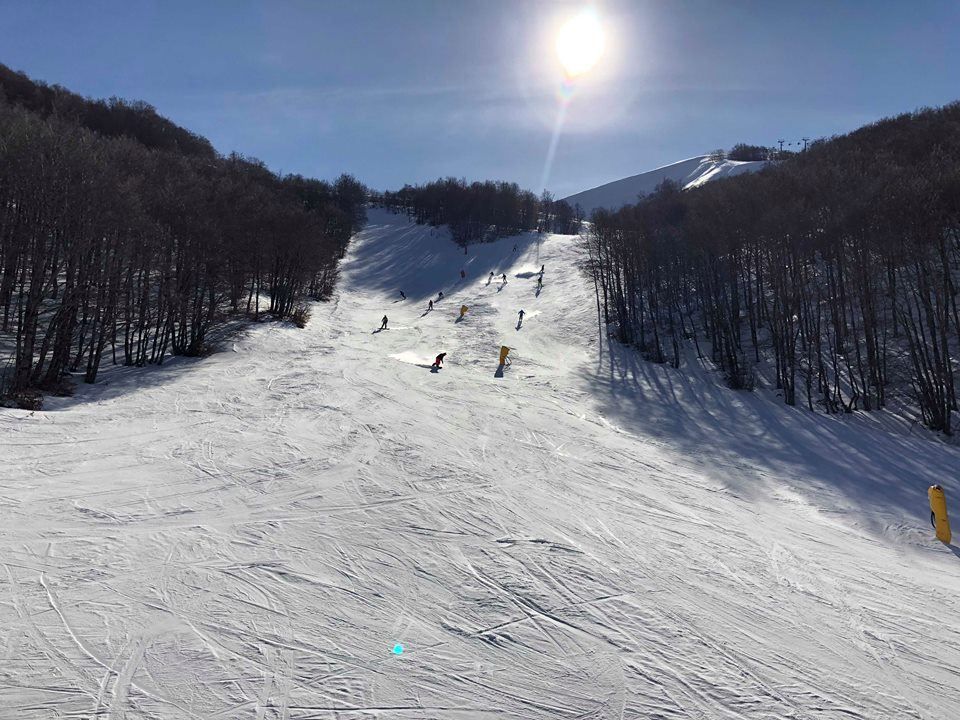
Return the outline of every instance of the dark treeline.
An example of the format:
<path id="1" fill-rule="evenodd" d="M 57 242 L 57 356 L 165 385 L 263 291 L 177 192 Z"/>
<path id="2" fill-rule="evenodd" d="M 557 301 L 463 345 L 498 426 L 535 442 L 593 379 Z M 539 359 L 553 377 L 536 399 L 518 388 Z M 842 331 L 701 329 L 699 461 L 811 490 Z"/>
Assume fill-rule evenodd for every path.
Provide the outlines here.
<path id="1" fill-rule="evenodd" d="M 737 143 L 728 152 L 721 149 L 714 150 L 710 155 L 710 159 L 718 162 L 727 159 L 737 161 L 763 161 L 781 159 L 794 155 L 793 151 L 785 151 L 775 148 L 741 143 Z"/>
<path id="2" fill-rule="evenodd" d="M 547 191 L 539 199 L 534 193 L 522 189 L 515 183 L 489 181 L 468 183 L 461 179 L 448 178 L 416 186 L 407 185 L 397 192 L 387 191 L 371 199 L 395 212 L 405 213 L 419 224 L 446 225 L 450 228 L 453 239 L 466 250 L 468 244 L 490 240 L 531 230 L 569 234 L 577 232 L 584 213 L 563 200 L 554 200 Z"/>
<path id="3" fill-rule="evenodd" d="M 756 161 L 769 160 L 776 157 L 774 149 L 761 146 L 752 145 L 744 143 L 738 143 L 731 148 L 726 154 L 727 159 L 738 161 Z"/>
<path id="4" fill-rule="evenodd" d="M 735 388 L 752 385 L 753 363 L 769 359 L 786 403 L 823 407 L 828 413 L 885 407 L 891 388 L 910 392 L 927 426 L 950 435 L 957 405 L 956 380 L 960 334 L 958 292 L 960 277 L 960 102 L 875 123 L 845 136 L 814 143 L 808 150 L 757 173 L 715 182 L 685 193 L 668 183 L 637 205 L 614 212 L 596 212 L 587 242 L 597 289 L 598 312 L 618 340 L 640 347 L 652 361 L 680 364 L 682 340 L 691 338 L 699 351 L 704 338 L 715 361 Z"/>
<path id="5" fill-rule="evenodd" d="M 57 85 L 48 85 L 0 64 L 0 99 L 12 105 L 20 106 L 44 118 L 55 115 L 105 136 L 114 137 L 129 137 L 152 149 L 171 150 L 184 154 L 213 159 L 217 154 L 208 140 L 176 125 L 158 114 L 152 106 L 141 101 L 129 102 L 121 99 L 95 100 L 85 98 Z"/>
<path id="6" fill-rule="evenodd" d="M 225 158 L 202 150 L 210 144 L 135 104 L 110 103 L 110 132 L 94 131 L 97 102 L 70 97 L 71 113 L 62 114 L 58 98 L 70 94 L 38 85 L 32 95 L 21 88 L 0 98 L 0 352 L 9 359 L 0 369 L 0 393 L 25 398 L 27 391 L 58 388 L 65 373 L 81 371 L 86 382 L 94 382 L 106 354 L 110 362 L 137 365 L 160 363 L 167 354 L 199 355 L 211 330 L 232 311 L 258 316 L 262 311 L 283 317 L 305 312 L 301 302 L 307 295 L 320 299 L 329 293 L 349 237 L 364 219 L 365 188 L 348 175 L 333 184 L 296 176 L 279 177 L 257 161 L 234 155 Z M 158 126 L 171 142 L 141 142 Z M 10 102 L 10 97 L 34 99 L 22 104 Z"/>

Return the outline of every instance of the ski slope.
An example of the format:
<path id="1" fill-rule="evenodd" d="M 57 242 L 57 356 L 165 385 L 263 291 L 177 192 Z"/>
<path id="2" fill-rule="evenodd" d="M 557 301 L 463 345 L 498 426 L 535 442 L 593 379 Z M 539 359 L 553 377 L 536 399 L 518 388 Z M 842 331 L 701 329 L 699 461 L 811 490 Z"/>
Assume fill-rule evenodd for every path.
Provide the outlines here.
<path id="1" fill-rule="evenodd" d="M 941 481 L 956 508 L 960 452 L 920 435 L 892 435 L 861 419 L 827 418 L 781 406 L 774 397 L 724 390 L 709 368 L 672 369 L 643 363 L 630 353 L 597 345 L 594 289 L 577 269 L 576 238 L 545 236 L 539 249 L 546 284 L 536 296 L 537 242 L 529 235 L 459 251 L 441 230 L 407 224 L 404 218 L 376 212 L 349 249 L 336 299 L 316 306 L 308 328 L 263 323 L 204 361 L 178 360 L 159 368 L 114 370 L 72 398 L 48 400 L 49 413 L 0 410 L 0 718 L 142 718 L 531 719 L 681 718 L 827 720 L 960 718 L 960 551 L 932 540 L 925 495 L 928 484 Z M 511 346 L 512 365 L 497 378 L 499 345 Z M 442 371 L 428 368 L 441 350 L 449 353 Z M 447 299 L 424 312 L 440 289 Z M 509 279 L 486 284 L 490 270 Z M 389 330 L 375 332 L 386 312 Z"/>
<path id="2" fill-rule="evenodd" d="M 652 193 L 664 180 L 676 181 L 683 189 L 697 187 L 707 182 L 761 169 L 766 165 L 767 161 L 739 161 L 727 160 L 717 161 L 711 160 L 709 155 L 690 158 L 643 173 L 609 183 L 575 194 L 565 199 L 572 205 L 579 205 L 588 216 L 594 209 L 603 208 L 616 210 L 626 205 L 636 203 L 639 197 Z"/>

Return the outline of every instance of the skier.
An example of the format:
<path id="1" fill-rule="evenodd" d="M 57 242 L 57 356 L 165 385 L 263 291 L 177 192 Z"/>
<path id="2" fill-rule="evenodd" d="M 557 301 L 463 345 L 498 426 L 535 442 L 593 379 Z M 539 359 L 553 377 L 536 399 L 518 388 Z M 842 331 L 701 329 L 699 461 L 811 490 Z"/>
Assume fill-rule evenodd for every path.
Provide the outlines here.
<path id="1" fill-rule="evenodd" d="M 545 267 L 545 266 L 543 263 L 539 272 L 540 277 L 542 277 L 544 273 Z"/>
<path id="2" fill-rule="evenodd" d="M 380 329 L 380 330 L 384 330 L 387 329 L 388 319 L 389 318 L 385 315 L 384 315 Z"/>
<path id="3" fill-rule="evenodd" d="M 434 301 L 430 300 L 428 306 L 428 312 L 433 310 L 433 302 Z"/>
<path id="4" fill-rule="evenodd" d="M 538 277 L 538 281 L 537 288 L 538 291 L 542 289 L 543 282 L 542 281 L 542 276 L 540 277 Z"/>
<path id="5" fill-rule="evenodd" d="M 516 243 L 513 247 L 512 253 L 517 251 L 517 246 Z"/>
<path id="6" fill-rule="evenodd" d="M 465 271 L 462 269 L 461 268 L 460 275 L 461 279 L 465 279 Z"/>
<path id="7" fill-rule="evenodd" d="M 442 291 L 441 290 L 438 294 L 438 301 L 443 299 L 444 296 Z"/>
<path id="8" fill-rule="evenodd" d="M 405 300 L 406 298 L 406 297 L 405 293 L 401 290 L 400 291 L 400 295 L 402 300 Z"/>
<path id="9" fill-rule="evenodd" d="M 507 282 L 507 278 L 505 274 L 505 273 L 501 275 L 502 282 L 505 284 Z"/>
<path id="10" fill-rule="evenodd" d="M 525 313 L 523 309 L 521 309 L 518 314 L 519 318 L 519 323 L 522 323 L 523 319 L 523 317 Z"/>
<path id="11" fill-rule="evenodd" d="M 435 361 L 431 367 L 435 367 L 439 370 L 442 366 L 446 353 L 444 352 L 437 355 Z"/>
<path id="12" fill-rule="evenodd" d="M 492 271 L 491 271 L 488 278 L 488 282 L 487 285 L 489 285 L 492 281 L 494 276 L 494 272 Z"/>

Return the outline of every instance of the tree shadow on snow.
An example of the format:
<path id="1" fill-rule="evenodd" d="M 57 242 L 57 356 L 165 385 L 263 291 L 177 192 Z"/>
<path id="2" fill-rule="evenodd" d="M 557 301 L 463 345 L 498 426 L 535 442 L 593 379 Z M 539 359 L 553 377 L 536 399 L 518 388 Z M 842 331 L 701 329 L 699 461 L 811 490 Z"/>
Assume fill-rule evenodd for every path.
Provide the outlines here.
<path id="1" fill-rule="evenodd" d="M 82 370 L 74 372 L 68 376 L 75 384 L 74 393 L 66 397 L 45 396 L 43 411 L 53 412 L 89 403 L 97 403 L 113 399 L 129 393 L 166 385 L 186 376 L 211 356 L 232 351 L 233 345 L 244 338 L 253 328 L 261 324 L 276 322 L 265 318 L 260 322 L 244 317 L 231 320 L 209 332 L 206 341 L 207 350 L 201 355 L 193 357 L 169 355 L 164 358 L 162 364 L 146 364 L 142 366 L 113 364 L 109 347 L 106 351 L 95 383 L 89 385 L 83 381 L 84 374 Z"/>
<path id="2" fill-rule="evenodd" d="M 703 460 L 703 474 L 716 478 L 741 496 L 750 497 L 773 493 L 786 482 L 793 491 L 807 491 L 823 502 L 823 490 L 836 490 L 839 508 L 856 515 L 857 507 L 915 519 L 926 524 L 928 509 L 926 490 L 931 483 L 952 484 L 954 492 L 960 491 L 960 484 L 953 479 L 960 464 L 960 449 L 930 441 L 930 437 L 893 434 L 869 425 L 869 418 L 829 415 L 783 404 L 777 398 L 726 388 L 715 372 L 693 360 L 677 369 L 643 360 L 637 351 L 611 342 L 597 369 L 584 371 L 583 378 L 596 398 L 603 415 L 622 424 L 637 434 L 650 436 L 677 448 L 683 455 Z M 865 513 L 858 521 L 872 522 Z"/>
<path id="3" fill-rule="evenodd" d="M 404 217 L 387 212 L 371 210 L 367 227 L 351 243 L 351 249 L 340 270 L 351 275 L 351 287 L 357 291 L 375 291 L 394 296 L 401 287 L 409 299 L 426 299 L 435 295 L 439 286 L 459 277 L 460 269 L 466 270 L 468 278 L 485 278 L 491 269 L 511 267 L 520 257 L 510 249 L 516 244 L 522 252 L 535 245 L 537 236 L 533 232 L 494 242 L 471 244 L 467 255 L 452 241 L 447 228 L 432 228 L 410 222 Z"/>

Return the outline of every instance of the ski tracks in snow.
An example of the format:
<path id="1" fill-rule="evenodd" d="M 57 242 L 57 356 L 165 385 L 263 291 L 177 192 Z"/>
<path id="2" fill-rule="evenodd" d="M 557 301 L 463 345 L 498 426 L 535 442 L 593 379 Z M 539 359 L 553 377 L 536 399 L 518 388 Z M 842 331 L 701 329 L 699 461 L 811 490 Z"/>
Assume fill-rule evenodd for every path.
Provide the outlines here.
<path id="1" fill-rule="evenodd" d="M 401 719 L 818 718 L 940 718 L 960 714 L 960 633 L 955 581 L 941 574 L 950 561 L 925 548 L 887 546 L 823 511 L 828 499 L 805 492 L 776 492 L 777 470 L 745 459 L 705 457 L 660 438 L 636 436 L 625 420 L 605 416 L 584 379 L 593 351 L 592 291 L 578 270 L 573 238 L 545 238 L 539 251 L 547 269 L 542 293 L 517 274 L 535 267 L 533 237 L 480 246 L 467 258 L 428 229 L 380 217 L 351 246 L 335 302 L 317 305 L 307 330 L 260 324 L 226 352 L 165 376 L 165 383 L 101 398 L 95 385 L 43 415 L 3 415 L 3 440 L 0 599 L 0 709 L 30 720 L 62 715 L 110 718 Z M 433 374 L 418 360 L 448 351 L 445 370 Z M 497 352 L 510 345 L 514 366 L 496 378 Z M 419 259 L 428 278 L 398 264 L 397 252 Z M 482 284 L 491 269 L 512 277 L 502 289 Z M 431 314 L 422 307 L 441 288 L 448 296 Z M 387 307 L 392 331 L 370 335 Z M 395 279 L 363 276 L 373 268 L 408 274 Z M 756 478 L 756 489 L 729 480 L 733 474 Z M 401 285 L 415 301 L 392 303 Z M 471 308 L 461 323 L 454 318 L 461 303 Z M 527 310 L 522 330 L 515 329 L 518 308 Z M 454 282 L 466 261 L 468 281 Z"/>

